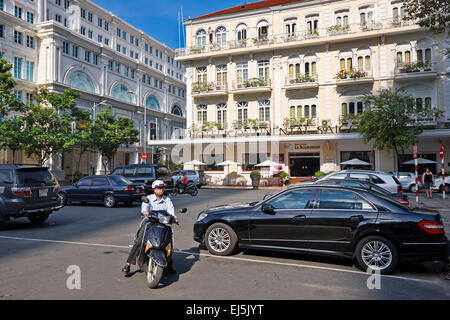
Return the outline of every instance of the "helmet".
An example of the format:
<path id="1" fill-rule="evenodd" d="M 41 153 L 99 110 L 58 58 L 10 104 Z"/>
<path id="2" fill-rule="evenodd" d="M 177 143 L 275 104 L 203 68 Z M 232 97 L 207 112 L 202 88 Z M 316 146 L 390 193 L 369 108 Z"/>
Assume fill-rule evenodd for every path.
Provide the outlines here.
<path id="1" fill-rule="evenodd" d="M 182 170 L 181 173 L 181 174 L 185 175 L 183 174 L 186 174 L 186 171 Z"/>
<path id="2" fill-rule="evenodd" d="M 152 189 L 158 188 L 161 187 L 165 187 L 165 185 L 163 181 L 159 180 L 155 180 L 152 184 Z"/>

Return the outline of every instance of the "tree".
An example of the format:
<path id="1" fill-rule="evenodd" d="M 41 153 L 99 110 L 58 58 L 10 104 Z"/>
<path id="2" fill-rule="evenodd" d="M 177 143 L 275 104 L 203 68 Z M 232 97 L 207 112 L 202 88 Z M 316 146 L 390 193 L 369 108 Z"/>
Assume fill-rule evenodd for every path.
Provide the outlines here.
<path id="1" fill-rule="evenodd" d="M 358 124 L 358 131 L 362 134 L 364 144 L 373 140 L 373 147 L 380 150 L 394 150 L 398 160 L 398 155 L 403 153 L 407 148 L 416 143 L 417 137 L 423 130 L 423 125 L 416 120 L 422 119 L 439 118 L 443 112 L 434 110 L 430 107 L 422 107 L 421 102 L 417 103 L 412 97 L 399 91 L 384 90 L 380 93 L 375 95 L 370 93 L 364 96 L 364 102 L 366 106 L 372 106 L 356 117 Z M 397 170 L 397 162 L 394 169 Z"/>
<path id="2" fill-rule="evenodd" d="M 72 150 L 77 149 L 79 153 L 78 156 L 78 161 L 76 161 L 76 172 L 80 172 L 80 166 L 81 160 L 84 154 L 89 151 L 95 149 L 94 142 L 95 142 L 92 134 L 93 130 L 93 122 L 90 118 L 90 114 L 89 111 L 83 111 L 80 117 L 81 117 L 80 121 L 75 124 L 75 129 L 73 134 L 74 134 L 76 142 L 73 146 Z"/>
<path id="3" fill-rule="evenodd" d="M 98 113 L 93 126 L 92 135 L 94 148 L 101 154 L 105 175 L 106 173 L 106 169 L 114 158 L 120 146 L 125 145 L 127 146 L 138 141 L 138 131 L 134 129 L 133 121 L 129 118 L 121 117 L 116 120 L 107 108 Z"/>
<path id="4" fill-rule="evenodd" d="M 25 142 L 24 133 L 24 121 L 22 117 L 18 117 L 20 118 L 4 119 L 0 124 L 0 149 L 10 149 L 13 153 L 13 164 L 15 160 L 15 155 L 18 150 L 22 149 Z"/>
<path id="5" fill-rule="evenodd" d="M 424 27 L 435 33 L 441 33 L 450 27 L 450 0 L 404 0 L 402 9 L 404 9 L 405 14 L 403 19 L 416 21 L 422 27 Z"/>
<path id="6" fill-rule="evenodd" d="M 82 116 L 82 112 L 76 108 L 76 99 L 78 95 L 76 92 L 70 89 L 61 94 L 49 92 L 47 88 L 41 87 L 38 94 L 37 99 L 38 103 L 35 105 L 30 105 L 30 110 L 24 116 L 25 126 L 24 137 L 25 141 L 24 145 L 24 149 L 28 157 L 35 156 L 39 165 L 43 165 L 52 155 L 61 153 L 72 149 L 77 142 L 77 138 L 73 133 L 73 122 L 78 120 Z"/>
<path id="7" fill-rule="evenodd" d="M 3 57 L 0 60 L 0 118 L 3 118 L 9 115 L 12 111 L 18 112 L 22 112 L 26 110 L 26 105 L 25 105 L 15 97 L 13 90 L 16 85 L 16 83 L 12 77 L 10 70 L 12 69 L 12 65 L 7 63 L 7 62 Z"/>

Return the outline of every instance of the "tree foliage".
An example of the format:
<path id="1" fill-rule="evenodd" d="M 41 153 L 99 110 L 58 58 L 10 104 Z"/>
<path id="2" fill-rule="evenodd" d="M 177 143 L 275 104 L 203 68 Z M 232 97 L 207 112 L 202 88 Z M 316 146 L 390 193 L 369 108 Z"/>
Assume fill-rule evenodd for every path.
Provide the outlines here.
<path id="1" fill-rule="evenodd" d="M 417 142 L 417 137 L 423 130 L 423 125 L 417 120 L 426 119 L 437 118 L 441 116 L 441 112 L 429 107 L 424 108 L 420 105 L 416 105 L 416 101 L 411 96 L 407 95 L 400 91 L 384 90 L 377 94 L 368 93 L 364 97 L 364 104 L 372 106 L 357 117 L 358 126 L 358 130 L 362 135 L 364 144 L 373 141 L 374 148 L 381 150 L 392 150 L 398 155 L 403 153 L 411 146 Z"/>
<path id="2" fill-rule="evenodd" d="M 404 19 L 417 21 L 420 26 L 426 28 L 435 33 L 441 33 L 450 27 L 450 0 L 403 0 L 403 7 L 405 11 Z"/>
<path id="3" fill-rule="evenodd" d="M 9 113 L 14 111 L 19 112 L 24 111 L 25 105 L 16 98 L 13 91 L 16 83 L 12 77 L 11 73 L 12 65 L 8 63 L 3 57 L 0 60 L 0 118 L 6 117 Z"/>

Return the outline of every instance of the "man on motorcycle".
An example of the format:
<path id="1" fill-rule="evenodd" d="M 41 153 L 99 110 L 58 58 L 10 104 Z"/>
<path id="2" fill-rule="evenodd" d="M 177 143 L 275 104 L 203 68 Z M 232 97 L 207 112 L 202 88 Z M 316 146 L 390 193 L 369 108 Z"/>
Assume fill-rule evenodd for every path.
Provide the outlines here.
<path id="1" fill-rule="evenodd" d="M 182 177 L 182 178 L 178 180 L 177 184 L 177 188 L 182 189 L 184 191 L 186 188 L 188 181 L 187 175 L 185 170 L 181 171 Z"/>
<path id="2" fill-rule="evenodd" d="M 171 216 L 177 224 L 178 220 L 175 214 L 174 207 L 170 198 L 164 195 L 164 190 L 165 186 L 163 181 L 159 180 L 153 181 L 152 188 L 155 194 L 148 195 L 149 203 L 142 202 L 141 212 L 143 216 L 148 217 L 151 210 L 158 211 L 165 211 Z M 121 271 L 127 275 L 130 271 L 130 264 L 136 265 L 136 257 L 138 253 L 141 248 L 142 242 L 143 237 L 145 233 L 147 222 L 145 218 L 141 223 L 141 225 L 137 233 L 134 244 L 131 250 L 125 266 Z M 168 266 L 166 270 L 175 274 L 176 270 L 173 266 L 172 261 L 172 254 L 167 258 L 168 262 Z"/>

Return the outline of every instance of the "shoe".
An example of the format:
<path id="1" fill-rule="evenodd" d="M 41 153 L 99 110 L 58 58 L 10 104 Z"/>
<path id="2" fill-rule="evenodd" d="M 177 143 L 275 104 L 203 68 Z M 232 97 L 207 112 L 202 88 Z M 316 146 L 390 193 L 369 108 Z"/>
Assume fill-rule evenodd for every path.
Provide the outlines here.
<path id="1" fill-rule="evenodd" d="M 122 273 L 125 273 L 123 274 L 128 275 L 130 272 L 130 265 L 124 265 L 126 266 L 122 269 Z"/>
<path id="2" fill-rule="evenodd" d="M 166 268 L 167 272 L 172 273 L 176 273 L 177 272 L 175 267 L 174 266 L 170 266 Z"/>

